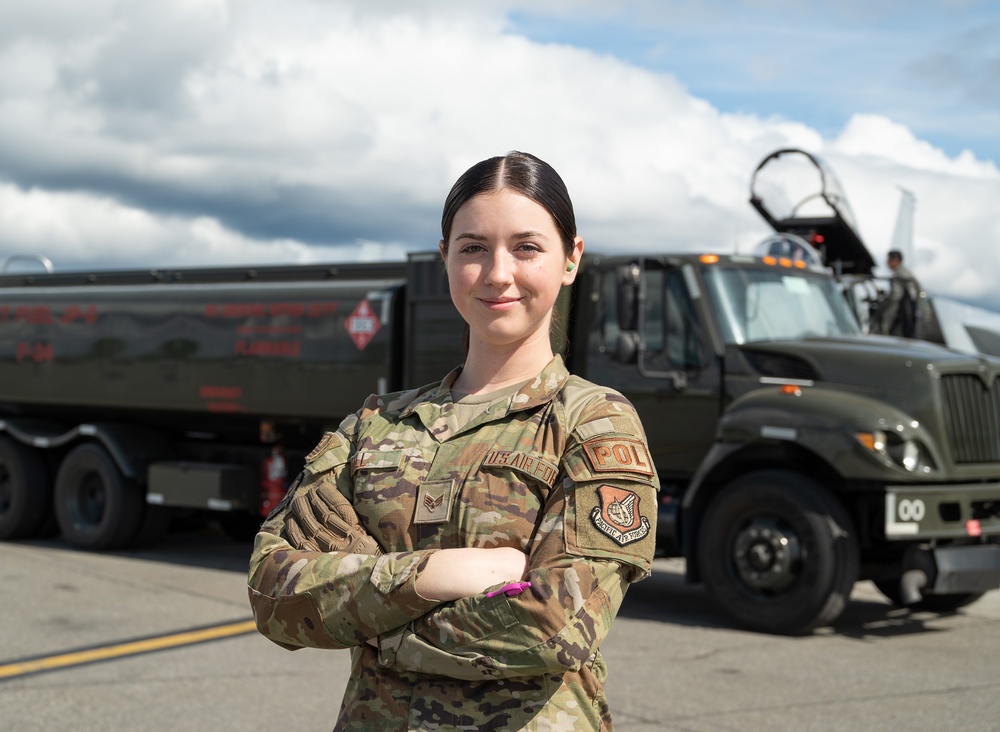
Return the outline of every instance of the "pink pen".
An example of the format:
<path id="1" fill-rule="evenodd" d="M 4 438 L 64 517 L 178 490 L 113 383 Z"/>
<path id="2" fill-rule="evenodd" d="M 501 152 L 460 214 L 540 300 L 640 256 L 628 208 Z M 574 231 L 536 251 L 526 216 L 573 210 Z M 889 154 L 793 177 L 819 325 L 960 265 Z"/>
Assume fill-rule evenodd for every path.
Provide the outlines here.
<path id="1" fill-rule="evenodd" d="M 523 582 L 514 582 L 506 584 L 493 591 L 486 593 L 485 597 L 490 598 L 502 593 L 508 596 L 516 596 L 531 586 L 531 582 L 525 581 Z"/>

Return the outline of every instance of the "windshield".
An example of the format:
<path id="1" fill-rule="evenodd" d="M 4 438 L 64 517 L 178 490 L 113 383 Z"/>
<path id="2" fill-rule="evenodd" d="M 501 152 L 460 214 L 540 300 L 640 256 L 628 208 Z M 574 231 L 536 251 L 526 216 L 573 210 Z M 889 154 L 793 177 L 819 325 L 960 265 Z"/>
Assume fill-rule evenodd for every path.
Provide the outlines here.
<path id="1" fill-rule="evenodd" d="M 704 270 L 708 292 L 717 313 L 723 338 L 729 344 L 741 344 L 760 341 L 787 340 L 825 336 L 860 335 L 860 329 L 845 301 L 830 277 L 782 269 L 735 268 L 711 267 Z"/>

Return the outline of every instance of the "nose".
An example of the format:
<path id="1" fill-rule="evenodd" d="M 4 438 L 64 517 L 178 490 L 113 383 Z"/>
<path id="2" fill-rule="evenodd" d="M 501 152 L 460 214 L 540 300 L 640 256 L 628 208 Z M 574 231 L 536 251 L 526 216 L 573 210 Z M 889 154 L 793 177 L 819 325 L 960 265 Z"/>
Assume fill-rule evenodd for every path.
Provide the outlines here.
<path id="1" fill-rule="evenodd" d="M 512 264 L 508 255 L 502 248 L 497 248 L 492 254 L 486 267 L 484 278 L 484 282 L 490 286 L 499 287 L 503 287 L 511 283 L 512 279 Z"/>

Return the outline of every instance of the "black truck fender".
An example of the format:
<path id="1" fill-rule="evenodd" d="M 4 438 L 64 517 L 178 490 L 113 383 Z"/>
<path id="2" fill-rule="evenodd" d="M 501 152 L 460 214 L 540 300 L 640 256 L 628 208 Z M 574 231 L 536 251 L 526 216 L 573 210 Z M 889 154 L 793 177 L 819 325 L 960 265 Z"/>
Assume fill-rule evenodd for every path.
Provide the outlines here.
<path id="1" fill-rule="evenodd" d="M 98 443 L 108 452 L 123 475 L 141 485 L 145 485 L 147 465 L 153 460 L 167 459 L 173 454 L 168 442 L 159 432 L 142 427 L 112 423 L 85 423 L 74 425 L 66 425 L 52 421 L 14 418 L 0 420 L 0 433 L 4 433 L 21 443 L 41 450 L 64 450 L 74 445 L 89 441 Z"/>
<path id="2" fill-rule="evenodd" d="M 869 484 L 916 477 L 890 458 L 867 450 L 856 437 L 856 433 L 877 430 L 921 442 L 931 455 L 936 455 L 934 441 L 924 428 L 903 412 L 874 399 L 819 387 L 776 386 L 772 389 L 759 389 L 734 400 L 720 420 L 714 443 L 690 481 L 679 506 L 671 505 L 670 529 L 680 535 L 672 537 L 687 559 L 687 580 L 693 582 L 700 581 L 697 550 L 700 521 L 717 492 L 742 475 L 754 470 L 784 468 L 809 476 L 837 496 L 850 481 L 862 481 Z"/>
<path id="3" fill-rule="evenodd" d="M 929 465 L 944 465 L 945 461 L 933 435 L 913 417 L 883 401 L 863 395 L 817 385 L 756 390 L 734 400 L 720 420 L 717 431 L 717 441 L 725 443 L 745 444 L 764 441 L 795 443 L 837 465 L 839 474 L 850 480 L 882 481 L 933 482 L 942 478 L 932 470 L 909 471 L 891 457 L 889 451 L 878 452 L 865 448 L 859 438 L 859 434 L 883 432 L 888 442 L 916 441 L 927 457 Z"/>

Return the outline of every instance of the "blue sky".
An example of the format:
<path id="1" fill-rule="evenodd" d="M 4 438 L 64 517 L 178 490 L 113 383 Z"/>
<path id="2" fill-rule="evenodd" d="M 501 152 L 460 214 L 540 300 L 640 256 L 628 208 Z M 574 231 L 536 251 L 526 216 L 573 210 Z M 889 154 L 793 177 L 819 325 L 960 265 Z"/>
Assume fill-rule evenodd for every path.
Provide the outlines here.
<path id="1" fill-rule="evenodd" d="M 583 46 L 645 68 L 677 76 L 691 93 L 708 100 L 722 111 L 749 113 L 764 117 L 776 115 L 806 123 L 828 137 L 836 134 L 853 114 L 861 112 L 884 115 L 904 124 L 920 136 L 953 156 L 968 148 L 987 159 L 1000 162 L 1000 29 L 1000 4 L 979 0 L 947 2 L 730 2 L 667 2 L 586 13 L 540 15 L 522 10 L 509 15 L 510 31 L 539 41 Z"/>
<path id="2" fill-rule="evenodd" d="M 1000 5 L 990 0 L 846 2 L 617 0 L 381 0 L 36 0 L 0 4 L 0 255 L 42 253 L 61 269 L 280 263 L 394 258 L 437 247 L 441 204 L 454 178 L 477 160 L 520 148 L 545 158 L 567 179 L 582 234 L 590 251 L 748 251 L 770 231 L 746 200 L 756 164 L 779 147 L 800 147 L 825 160 L 839 177 L 873 257 L 884 261 L 903 187 L 916 195 L 911 264 L 929 291 L 1000 309 L 1000 209 Z"/>

